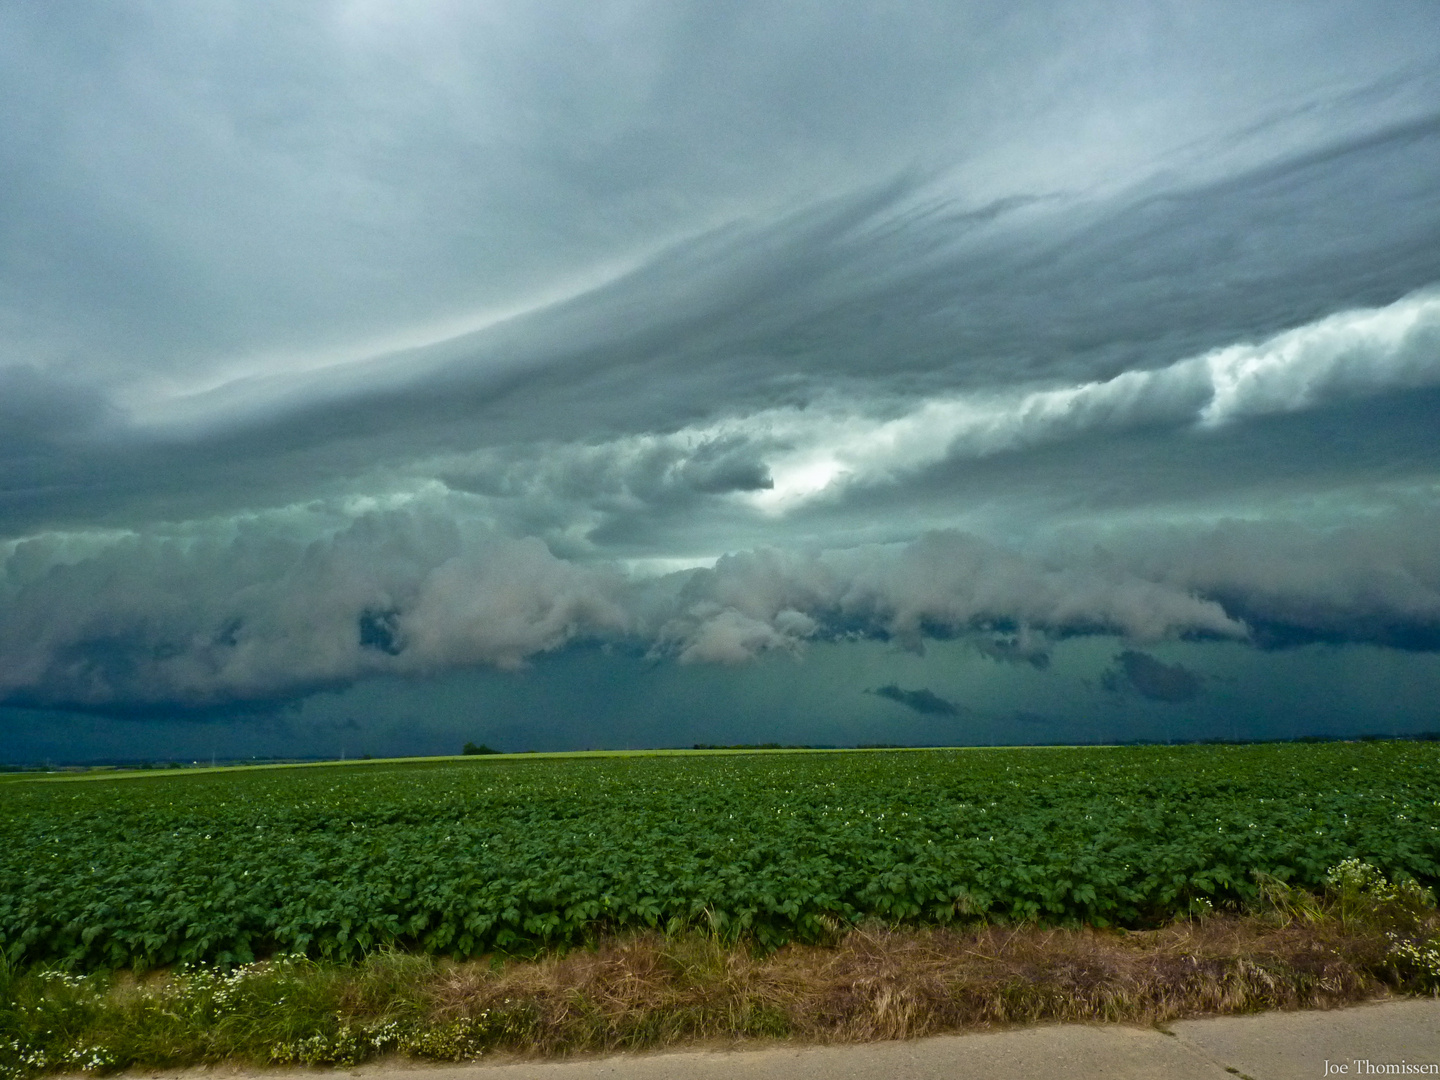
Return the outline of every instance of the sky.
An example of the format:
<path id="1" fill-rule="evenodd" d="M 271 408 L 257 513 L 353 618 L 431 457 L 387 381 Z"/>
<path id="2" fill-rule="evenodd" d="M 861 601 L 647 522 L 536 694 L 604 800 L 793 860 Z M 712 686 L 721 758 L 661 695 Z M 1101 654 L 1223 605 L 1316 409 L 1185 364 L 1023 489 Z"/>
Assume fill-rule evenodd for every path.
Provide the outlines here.
<path id="1" fill-rule="evenodd" d="M 472 739 L 512 751 L 715 743 L 965 744 L 1407 734 L 1440 730 L 1440 15 L 1432 1 L 1384 3 L 747 3 L 161 0 L 100 8 L 19 0 L 0 9 L 0 762 L 441 753 Z"/>

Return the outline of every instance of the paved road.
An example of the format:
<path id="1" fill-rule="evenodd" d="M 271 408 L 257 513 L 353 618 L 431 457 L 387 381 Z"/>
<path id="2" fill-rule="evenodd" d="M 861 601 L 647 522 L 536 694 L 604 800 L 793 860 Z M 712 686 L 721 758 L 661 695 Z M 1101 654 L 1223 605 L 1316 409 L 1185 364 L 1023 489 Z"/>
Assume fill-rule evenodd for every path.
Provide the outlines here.
<path id="1" fill-rule="evenodd" d="M 1319 1080 L 1382 1075 L 1440 1075 L 1440 999 L 1406 999 L 1325 1012 L 1277 1013 L 1176 1022 L 1167 1033 L 1145 1027 L 1064 1025 L 866 1045 L 674 1053 L 551 1063 L 486 1064 L 439 1067 L 374 1067 L 355 1070 L 358 1075 L 383 1074 L 384 1080 L 981 1080 L 1150 1080 L 1155 1077 L 1206 1080 Z M 1422 1072 L 1382 1072 L 1375 1067 L 1392 1064 L 1430 1067 Z"/>

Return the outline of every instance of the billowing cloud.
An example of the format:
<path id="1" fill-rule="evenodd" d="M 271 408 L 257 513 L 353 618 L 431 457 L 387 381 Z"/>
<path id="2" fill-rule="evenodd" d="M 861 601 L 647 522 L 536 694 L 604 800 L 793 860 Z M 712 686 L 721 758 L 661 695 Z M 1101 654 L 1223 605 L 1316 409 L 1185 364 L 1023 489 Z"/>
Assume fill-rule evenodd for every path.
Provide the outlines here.
<path id="1" fill-rule="evenodd" d="M 8 543 L 0 567 L 0 696 L 7 702 L 109 708 L 284 698 L 378 674 L 422 676 L 478 665 L 512 669 L 572 644 L 611 644 L 645 653 L 658 662 L 742 664 L 769 652 L 803 657 L 809 643 L 861 636 L 918 650 L 927 638 L 969 637 L 983 654 L 1045 670 L 1051 638 L 1116 633 L 1136 644 L 1196 636 L 1272 645 L 1301 641 L 1369 641 L 1411 648 L 1435 648 L 1440 634 L 1440 533 L 1432 511 L 1380 514 L 1344 527 L 1232 521 L 1202 527 L 1081 530 L 1030 554 L 954 530 L 928 533 L 911 542 L 804 551 L 768 547 L 724 555 L 713 566 L 640 576 L 609 560 L 561 558 L 537 538 L 508 536 L 484 520 L 482 498 L 443 490 L 394 500 L 306 504 L 284 510 L 149 529 L 50 533 Z M 1192 696 L 1191 677 L 1133 648 L 1122 653 L 1112 682 L 1165 702 Z"/>
<path id="2" fill-rule="evenodd" d="M 1383 308 L 1342 312 L 1259 343 L 1233 345 L 1156 369 L 1129 371 L 1102 382 L 1013 394 L 986 393 L 928 400 L 891 419 L 872 419 L 852 408 L 790 410 L 758 414 L 747 422 L 787 447 L 770 458 L 774 482 L 752 496 L 759 506 L 780 508 L 848 484 L 875 483 L 941 463 L 1017 451 L 1032 446 L 1141 426 L 1213 428 L 1252 417 L 1301 411 L 1358 396 L 1440 385 L 1440 294 L 1427 290 Z"/>
<path id="3" fill-rule="evenodd" d="M 840 632 L 850 626 L 867 633 L 881 632 L 899 641 L 917 643 L 928 634 L 955 634 L 974 626 L 1023 624 L 1061 633 L 1103 629 L 1148 641 L 1183 632 L 1243 637 L 1244 627 L 1227 616 L 1219 605 L 1127 575 L 1044 567 L 972 536 L 951 532 L 928 534 L 909 544 L 800 554 L 771 549 L 726 556 L 710 571 L 693 572 L 685 593 L 772 624 L 788 610 L 821 615 L 825 623 Z"/>
<path id="4" fill-rule="evenodd" d="M 385 670 L 419 674 L 463 664 L 515 665 L 583 634 L 626 630 L 626 616 L 617 604 L 618 579 L 556 560 L 538 540 L 507 540 L 457 527 L 446 519 L 381 513 L 365 514 L 328 534 L 306 538 L 280 515 L 207 524 L 161 533 L 41 537 L 12 545 L 4 566 L 0 645 L 7 659 L 0 685 L 6 698 L 103 706 L 172 701 L 183 703 L 283 696 Z"/>
<path id="5" fill-rule="evenodd" d="M 1115 634 L 1113 681 L 1163 704 L 1187 684 L 1146 650 L 1156 641 L 1223 639 L 1234 651 L 1315 642 L 1440 650 L 1440 53 L 1430 4 L 1209 5 L 1199 14 L 1131 3 L 751 4 L 712 11 L 665 4 L 522 0 L 503 9 L 426 2 L 158 3 L 83 19 L 60 5 L 9 5 L 0 19 L 0 350 L 0 703 L 111 709 L 252 705 L 392 675 L 417 682 L 471 668 L 515 670 L 569 649 L 625 656 L 629 671 L 759 670 L 851 638 L 894 642 L 904 663 L 936 639 L 961 639 L 982 677 L 1010 687 L 1083 677 L 1054 656 L 1072 639 Z M 929 675 L 873 674 L 862 685 L 952 688 Z M 1017 699 L 997 714 L 1049 708 Z"/>
<path id="6" fill-rule="evenodd" d="M 10 544 L 0 578 L 0 647 L 7 659 L 0 683 L 5 700 L 96 707 L 283 697 L 380 673 L 422 675 L 478 664 L 509 668 L 577 641 L 626 643 L 683 663 L 741 663 L 773 649 L 798 654 L 809 639 L 876 635 L 916 646 L 928 635 L 951 636 L 981 627 L 1020 625 L 1058 633 L 1113 632 L 1144 640 L 1191 634 L 1243 637 L 1246 629 L 1214 603 L 1136 577 L 1046 568 L 961 533 L 936 533 L 911 544 L 799 555 L 771 549 L 726 556 L 715 567 L 638 580 L 609 565 L 560 560 L 535 538 L 508 539 L 480 523 L 464 525 L 451 516 L 456 505 L 441 502 L 345 515 L 340 508 L 315 507 L 156 532 L 46 536 Z"/>
<path id="7" fill-rule="evenodd" d="M 1131 572 L 1219 599 L 1230 612 L 1247 623 L 1257 644 L 1278 646 L 1317 641 L 1366 641 L 1393 647 L 1432 650 L 1440 647 L 1440 515 L 1418 493 L 1390 511 L 1373 509 L 1336 521 L 1231 519 L 1183 528 L 1142 526 L 1122 535 L 1112 530 L 1100 543 L 1106 559 L 1117 560 Z"/>

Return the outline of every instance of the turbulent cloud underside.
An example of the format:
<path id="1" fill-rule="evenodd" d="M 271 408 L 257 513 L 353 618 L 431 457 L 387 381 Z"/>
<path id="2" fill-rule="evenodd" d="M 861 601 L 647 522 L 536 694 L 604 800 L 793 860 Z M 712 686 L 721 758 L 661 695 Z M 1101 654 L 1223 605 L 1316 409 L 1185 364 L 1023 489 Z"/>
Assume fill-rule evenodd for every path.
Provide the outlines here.
<path id="1" fill-rule="evenodd" d="M 1303 643 L 1440 652 L 1440 59 L 1430 5 L 1318 3 L 1299 9 L 1149 4 L 807 5 L 461 4 L 339 0 L 314 6 L 162 3 L 80 19 L 58 6 L 15 5 L 1 14 L 0 235 L 0 706 L 121 713 L 258 707 L 394 675 L 418 683 L 478 668 L 537 670 L 554 653 L 624 655 L 628 670 L 741 671 L 765 656 L 801 663 L 831 643 L 884 641 L 909 658 L 944 638 L 1013 679 L 1047 680 L 1058 643 L 1115 638 L 1092 670 L 1109 708 L 1199 709 L 1222 681 L 1159 658 L 1178 639 L 1261 659 Z M 969 707 L 892 673 L 871 677 L 866 707 L 944 721 Z"/>

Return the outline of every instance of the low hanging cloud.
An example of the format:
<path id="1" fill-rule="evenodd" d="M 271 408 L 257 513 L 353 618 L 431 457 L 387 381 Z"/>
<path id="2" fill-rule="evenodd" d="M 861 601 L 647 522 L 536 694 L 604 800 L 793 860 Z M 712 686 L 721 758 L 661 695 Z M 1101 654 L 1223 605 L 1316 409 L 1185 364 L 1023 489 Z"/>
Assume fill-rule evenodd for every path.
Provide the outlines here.
<path id="1" fill-rule="evenodd" d="M 169 534 L 36 538 L 13 545 L 5 564 L 0 622 L 0 699 L 106 707 L 152 702 L 203 703 L 286 696 L 384 671 L 414 675 L 480 663 L 510 669 L 581 634 L 624 633 L 628 627 L 619 574 L 558 561 L 538 539 L 504 539 L 482 531 L 467 531 L 440 517 L 377 512 L 316 540 L 285 535 L 285 521 L 219 523 Z"/>
<path id="2" fill-rule="evenodd" d="M 934 693 L 928 689 L 906 690 L 895 684 L 887 684 L 869 692 L 877 696 L 894 702 L 922 715 L 953 717 L 959 716 L 962 708 L 955 703 Z"/>
<path id="3" fill-rule="evenodd" d="M 1106 690 L 1118 693 L 1132 690 L 1148 700 L 1169 703 L 1178 703 L 1193 699 L 1201 693 L 1202 682 L 1200 677 L 1180 664 L 1169 665 L 1146 653 L 1136 650 L 1124 650 L 1115 659 L 1115 665 L 1102 675 L 1101 683 Z"/>
<path id="4" fill-rule="evenodd" d="M 1108 529 L 1104 535 L 1071 534 L 1057 551 L 1090 546 L 1107 565 L 1118 565 L 1139 576 L 1212 597 L 1251 628 L 1253 642 L 1267 648 L 1318 642 L 1364 642 L 1403 649 L 1440 650 L 1440 513 L 1413 498 L 1387 510 L 1371 509 L 1341 519 L 1310 524 L 1293 520 L 1225 520 L 1203 526 L 1135 528 L 1126 533 Z"/>
<path id="5" fill-rule="evenodd" d="M 1027 665 L 1037 670 L 1044 670 L 1049 667 L 1050 659 L 1049 643 L 1043 633 L 1039 633 L 1029 626 L 1022 626 L 1014 633 L 976 635 L 969 643 L 982 655 L 997 662 L 1013 665 Z"/>
<path id="6" fill-rule="evenodd" d="M 351 512 L 322 505 L 141 533 L 51 534 L 8 544 L 0 573 L 0 702 L 105 709 L 284 698 L 378 674 L 423 675 L 470 666 L 520 667 L 532 658 L 580 642 L 613 642 L 643 649 L 660 662 L 740 664 L 768 652 L 800 654 L 811 641 L 877 636 L 915 647 L 927 636 L 951 636 L 989 627 L 1021 625 L 1056 634 L 1105 632 L 1145 641 L 1180 635 L 1243 637 L 1246 628 L 1215 603 L 1169 586 L 1111 572 L 1048 568 L 963 533 L 934 533 L 909 544 L 804 553 L 765 549 L 726 556 L 713 567 L 636 580 L 612 564 L 559 559 L 538 539 L 505 537 L 484 524 L 456 520 L 453 502 Z"/>
<path id="7" fill-rule="evenodd" d="M 379 675 L 423 676 L 472 666 L 519 669 L 541 655 L 581 644 L 607 643 L 650 656 L 653 663 L 742 664 L 769 653 L 800 658 L 816 643 L 870 637 L 918 650 L 928 638 L 969 638 L 988 656 L 1042 666 L 1049 640 L 1100 633 L 1128 640 L 1110 675 L 1113 686 L 1158 701 L 1186 701 L 1200 692 L 1199 676 L 1144 653 L 1144 644 L 1182 637 L 1217 638 L 1268 646 L 1329 639 L 1440 648 L 1440 524 L 1429 510 L 1381 514 L 1341 527 L 1269 522 L 1072 535 L 1043 554 L 1025 554 L 956 530 L 928 533 L 911 542 L 827 550 L 757 549 L 725 555 L 713 565 L 644 578 L 613 562 L 562 559 L 537 538 L 506 536 L 472 513 L 484 501 L 450 491 L 384 503 L 317 503 L 257 514 L 134 531 L 51 533 L 9 542 L 0 553 L 0 704 L 125 711 L 165 706 L 186 708 L 281 700 Z"/>
<path id="8" fill-rule="evenodd" d="M 684 610 L 662 626 L 661 634 L 689 641 L 717 611 L 730 611 L 782 630 L 782 640 L 795 641 L 811 622 L 836 635 L 852 632 L 917 645 L 927 636 L 951 636 L 986 626 L 1025 626 L 1062 633 L 1109 632 L 1149 641 L 1185 633 L 1243 638 L 1246 630 L 1216 603 L 1124 573 L 1047 567 L 968 534 L 948 531 L 926 534 L 912 543 L 804 553 L 769 548 L 726 556 L 711 570 L 693 571 L 675 601 Z"/>

